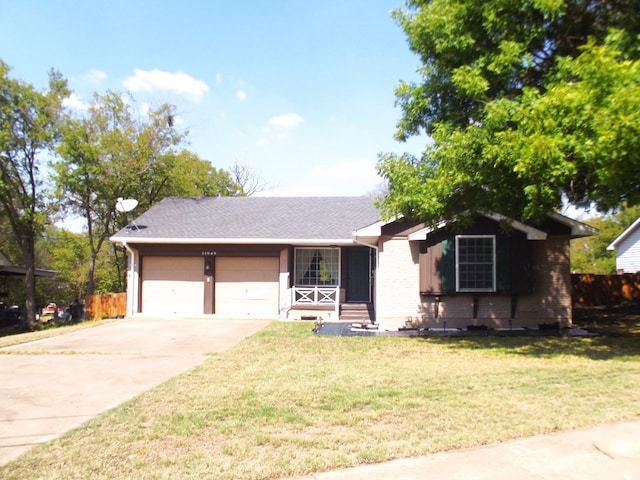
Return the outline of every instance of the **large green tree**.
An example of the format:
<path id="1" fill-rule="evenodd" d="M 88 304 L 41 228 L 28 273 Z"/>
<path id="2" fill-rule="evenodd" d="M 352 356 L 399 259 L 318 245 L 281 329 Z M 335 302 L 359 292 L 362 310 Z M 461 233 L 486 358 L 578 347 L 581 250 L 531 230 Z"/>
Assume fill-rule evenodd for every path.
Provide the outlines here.
<path id="1" fill-rule="evenodd" d="M 177 131 L 173 126 L 173 109 L 168 104 L 149 111 L 145 117 L 138 116 L 133 104 L 118 92 L 108 92 L 104 95 L 95 95 L 89 107 L 87 115 L 79 118 L 68 118 L 63 129 L 63 140 L 58 150 L 59 156 L 53 164 L 56 195 L 62 211 L 81 216 L 86 223 L 90 254 L 86 293 L 90 295 L 94 294 L 96 261 L 105 242 L 114 231 L 126 225 L 126 217 L 117 214 L 116 205 L 118 198 L 137 198 L 142 208 L 147 208 L 157 201 L 168 179 L 175 150 L 184 139 L 185 133 Z"/>
<path id="2" fill-rule="evenodd" d="M 45 165 L 42 155 L 53 150 L 58 134 L 57 128 L 63 99 L 68 94 L 67 83 L 56 71 L 49 72 L 49 91 L 39 92 L 31 84 L 9 77 L 10 68 L 0 60 L 0 210 L 7 220 L 22 254 L 22 259 L 26 268 L 25 285 L 25 322 L 30 328 L 35 324 L 36 316 L 35 281 L 35 244 L 49 220 L 49 211 L 43 186 L 44 178 L 42 169 Z"/>
<path id="3" fill-rule="evenodd" d="M 76 233 L 54 226 L 48 226 L 46 233 L 43 248 L 50 259 L 50 268 L 57 272 L 55 279 L 57 290 L 51 297 L 49 301 L 53 301 L 61 305 L 65 305 L 75 298 L 84 298 L 86 294 L 88 268 L 91 264 L 91 254 L 89 244 L 85 233 Z"/>
<path id="4" fill-rule="evenodd" d="M 420 56 L 422 81 L 413 83 L 401 82 L 395 94 L 403 113 L 395 136 L 401 141 L 424 132 L 430 137 L 422 157 L 381 155 L 378 170 L 389 183 L 389 192 L 382 205 L 387 216 L 399 214 L 432 221 L 466 212 L 490 210 L 524 220 L 533 220 L 567 201 L 577 206 L 594 206 L 603 211 L 616 209 L 624 202 L 630 205 L 640 203 L 640 79 L 640 3 L 635 0 L 604 1 L 594 0 L 484 0 L 414 0 L 393 13 L 408 37 L 410 48 Z"/>
<path id="5" fill-rule="evenodd" d="M 197 197 L 220 196 L 238 196 L 245 195 L 242 185 L 234 181 L 232 173 L 215 167 L 210 161 L 201 159 L 198 155 L 188 150 L 183 150 L 172 159 L 172 166 L 168 181 L 163 192 L 163 196 L 182 196 Z"/>
<path id="6" fill-rule="evenodd" d="M 86 293 L 91 296 L 96 290 L 96 263 L 108 237 L 127 225 L 130 218 L 127 214 L 118 212 L 116 206 L 119 198 L 132 198 L 138 201 L 137 212 L 144 211 L 166 196 L 208 196 L 240 194 L 242 190 L 232 180 L 227 172 L 217 169 L 184 148 L 188 132 L 179 130 L 176 126 L 174 106 L 167 104 L 140 113 L 135 102 L 118 92 L 110 91 L 103 95 L 95 95 L 85 115 L 69 116 L 64 126 L 62 142 L 58 150 L 59 156 L 53 164 L 56 195 L 62 212 L 74 214 L 84 219 L 90 252 L 90 262 L 87 275 Z M 125 259 L 122 251 L 114 248 L 111 253 L 113 268 L 118 269 Z M 113 286 L 112 275 L 102 276 L 106 285 Z M 120 288 L 124 288 L 124 268 L 119 276 L 122 280 Z"/>

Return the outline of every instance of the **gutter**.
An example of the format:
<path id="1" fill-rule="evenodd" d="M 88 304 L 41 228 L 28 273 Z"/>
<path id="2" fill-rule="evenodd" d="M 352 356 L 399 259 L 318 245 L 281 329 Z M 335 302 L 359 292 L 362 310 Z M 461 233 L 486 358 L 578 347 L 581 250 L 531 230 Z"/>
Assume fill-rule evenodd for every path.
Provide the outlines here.
<path id="1" fill-rule="evenodd" d="M 133 316 L 135 308 L 134 309 L 133 301 L 136 296 L 129 294 L 129 289 L 137 288 L 137 285 L 133 285 L 133 280 L 135 272 L 135 260 L 136 254 L 134 250 L 129 246 L 126 240 L 117 241 L 125 248 L 129 254 L 129 266 L 127 274 L 127 283 L 126 287 L 127 291 L 127 310 L 129 315 Z M 131 305 L 129 305 L 129 298 L 131 298 Z"/>
<path id="2" fill-rule="evenodd" d="M 256 238 L 254 239 L 244 238 L 158 238 L 130 237 L 126 238 L 113 236 L 115 237 L 110 237 L 110 241 L 121 244 L 126 247 L 126 243 L 139 244 L 179 244 L 183 245 L 194 244 L 213 244 L 218 245 L 222 244 L 239 245 L 276 245 L 280 244 L 291 245 L 305 245 L 322 246 L 327 245 L 346 246 L 353 245 L 354 239 L 333 239 L 329 238 L 325 239 L 298 239 L 276 238 L 272 239 L 266 238 Z"/>

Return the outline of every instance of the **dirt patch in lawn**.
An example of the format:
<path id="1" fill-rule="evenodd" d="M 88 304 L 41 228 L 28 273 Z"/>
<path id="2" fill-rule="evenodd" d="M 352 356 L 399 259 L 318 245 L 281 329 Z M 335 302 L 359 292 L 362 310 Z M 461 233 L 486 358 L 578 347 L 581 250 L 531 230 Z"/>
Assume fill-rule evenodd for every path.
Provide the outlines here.
<path id="1" fill-rule="evenodd" d="M 598 333 L 606 335 L 635 335 L 640 334 L 640 305 L 626 305 L 616 307 L 606 306 L 574 307 L 573 312 L 573 323 L 577 326 Z"/>

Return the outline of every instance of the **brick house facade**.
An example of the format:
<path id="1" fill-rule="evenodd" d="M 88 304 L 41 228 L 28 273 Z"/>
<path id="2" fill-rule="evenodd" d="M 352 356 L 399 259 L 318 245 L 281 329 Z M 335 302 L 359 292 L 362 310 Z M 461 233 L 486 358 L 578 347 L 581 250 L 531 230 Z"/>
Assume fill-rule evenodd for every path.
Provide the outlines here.
<path id="1" fill-rule="evenodd" d="M 308 319 L 317 318 L 327 321 L 375 323 L 379 330 L 395 330 L 406 327 L 437 328 L 463 328 L 471 326 L 494 328 L 534 328 L 542 324 L 570 325 L 571 321 L 569 243 L 572 238 L 597 234 L 595 229 L 555 213 L 534 227 L 493 214 L 478 215 L 463 227 L 455 220 L 432 225 L 403 219 L 381 220 L 372 198 L 360 197 L 222 197 L 218 198 L 166 198 L 110 239 L 128 251 L 127 315 L 169 315 L 238 318 Z"/>
<path id="2" fill-rule="evenodd" d="M 455 329 L 473 326 L 497 329 L 536 328 L 542 325 L 570 326 L 572 320 L 569 251 L 571 237 L 595 234 L 595 229 L 556 214 L 537 229 L 516 223 L 503 230 L 504 218 L 480 218 L 465 229 L 458 230 L 449 224 L 420 233 L 425 225 L 409 222 L 396 222 L 381 227 L 378 239 L 378 266 L 376 274 L 376 316 L 381 329 L 393 330 L 403 328 Z M 454 251 L 456 242 L 466 238 L 487 240 L 492 249 L 489 284 L 486 288 L 464 288 L 458 283 L 460 272 L 459 258 Z M 446 248 L 451 249 L 448 260 L 444 260 Z"/>

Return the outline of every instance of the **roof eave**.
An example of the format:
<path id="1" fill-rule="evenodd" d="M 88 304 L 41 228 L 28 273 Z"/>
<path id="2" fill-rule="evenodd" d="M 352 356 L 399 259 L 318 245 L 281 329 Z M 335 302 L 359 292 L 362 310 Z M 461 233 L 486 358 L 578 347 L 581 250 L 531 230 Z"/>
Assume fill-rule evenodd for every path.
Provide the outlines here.
<path id="1" fill-rule="evenodd" d="M 571 228 L 571 232 L 570 236 L 573 238 L 579 238 L 591 236 L 595 236 L 599 234 L 599 230 L 596 228 L 586 224 L 565 216 L 559 213 L 554 212 L 554 213 L 549 214 L 549 217 Z"/>
<path id="2" fill-rule="evenodd" d="M 379 238 L 382 234 L 382 227 L 400 219 L 405 218 L 401 215 L 397 216 L 387 220 L 380 220 L 374 223 L 361 228 L 354 231 L 351 235 L 355 238 L 361 239 L 368 238 L 366 239 Z"/>
<path id="3" fill-rule="evenodd" d="M 607 245 L 607 250 L 616 250 L 619 245 L 640 226 L 640 217 L 639 217 L 617 237 L 612 242 L 608 247 Z"/>
<path id="4" fill-rule="evenodd" d="M 480 214 L 486 217 L 497 222 L 506 222 L 513 228 L 526 234 L 528 240 L 547 240 L 547 233 L 535 228 L 497 213 L 482 213 Z M 413 241 L 425 240 L 428 234 L 446 227 L 451 222 L 447 221 L 441 221 L 435 224 L 427 226 L 409 235 L 408 240 Z"/>
<path id="5" fill-rule="evenodd" d="M 13 275 L 22 276 L 26 275 L 26 267 L 7 265 L 0 265 L 0 275 Z M 56 277 L 57 271 L 41 269 L 34 269 L 34 275 L 38 277 Z"/>
<path id="6" fill-rule="evenodd" d="M 351 238 L 319 239 L 315 238 L 309 239 L 275 238 L 167 238 L 135 237 L 122 237 L 114 236 L 109 239 L 116 244 L 178 244 L 182 245 L 197 244 L 252 245 L 303 245 L 322 246 L 326 245 L 333 246 L 348 246 L 356 244 Z"/>
<path id="7" fill-rule="evenodd" d="M 408 235 L 408 240 L 413 241 L 426 240 L 427 236 L 431 233 L 445 227 L 448 222 L 442 221 L 432 225 L 427 226 Z"/>
<path id="8" fill-rule="evenodd" d="M 501 214 L 493 213 L 485 213 L 484 215 L 488 218 L 492 219 L 499 222 L 503 221 L 508 223 L 511 227 L 524 233 L 526 233 L 528 240 L 547 240 L 547 233 L 535 228 L 518 221 L 505 216 Z"/>

